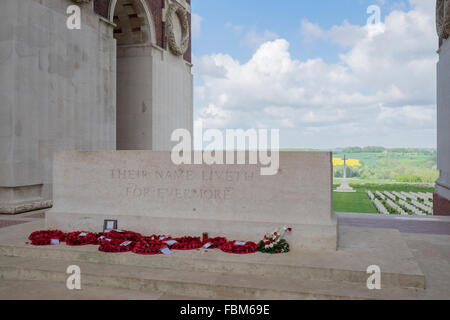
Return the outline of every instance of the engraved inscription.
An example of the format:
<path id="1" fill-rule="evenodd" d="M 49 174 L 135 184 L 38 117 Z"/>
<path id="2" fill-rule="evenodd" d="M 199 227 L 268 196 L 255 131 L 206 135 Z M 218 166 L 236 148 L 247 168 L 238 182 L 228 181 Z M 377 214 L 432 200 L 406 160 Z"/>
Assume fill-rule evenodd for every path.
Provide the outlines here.
<path id="1" fill-rule="evenodd" d="M 112 179 L 125 180 L 133 180 L 146 179 L 152 181 L 160 181 L 165 180 L 174 181 L 179 180 L 190 181 L 194 179 L 194 171 L 192 170 L 177 169 L 173 170 L 158 170 L 136 169 L 127 169 L 124 168 L 120 169 L 110 169 L 110 175 Z M 235 183 L 246 181 L 253 181 L 255 177 L 255 173 L 253 172 L 234 170 L 201 170 L 201 177 L 203 181 L 219 181 Z"/>
<path id="2" fill-rule="evenodd" d="M 253 181 L 257 175 L 256 171 L 241 170 L 217 169 L 208 169 L 196 170 L 179 168 L 171 170 L 165 169 L 145 169 L 115 168 L 109 170 L 109 175 L 112 180 L 124 181 L 123 193 L 126 197 L 130 197 L 139 200 L 154 199 L 165 202 L 172 201 L 198 200 L 209 201 L 228 201 L 233 199 L 234 185 Z M 225 186 L 216 188 L 209 185 L 213 183 L 218 183 Z M 181 184 L 189 181 L 192 187 L 187 186 L 178 186 L 177 183 Z"/>
<path id="3" fill-rule="evenodd" d="M 223 200 L 221 201 L 231 200 L 234 187 L 228 187 L 220 189 L 200 188 L 181 188 L 143 187 L 133 183 L 129 183 L 126 187 L 125 196 L 137 198 L 156 198 L 164 201 L 173 200 Z"/>

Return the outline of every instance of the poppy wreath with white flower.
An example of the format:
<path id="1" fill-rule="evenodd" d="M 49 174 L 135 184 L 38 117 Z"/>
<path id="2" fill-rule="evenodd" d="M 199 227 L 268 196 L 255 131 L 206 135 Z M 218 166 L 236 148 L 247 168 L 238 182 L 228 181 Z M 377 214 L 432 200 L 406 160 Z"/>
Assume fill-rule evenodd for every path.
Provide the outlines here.
<path id="1" fill-rule="evenodd" d="M 142 240 L 136 244 L 132 250 L 133 253 L 144 255 L 153 255 L 162 254 L 161 250 L 162 248 L 168 246 L 159 241 L 150 241 Z"/>
<path id="2" fill-rule="evenodd" d="M 132 251 L 136 243 L 128 240 L 123 240 L 111 239 L 111 241 L 103 241 L 101 245 L 99 246 L 98 250 L 102 252 L 111 253 L 117 253 L 128 252 Z M 130 242 L 129 244 L 125 245 L 123 244 L 126 242 Z"/>
<path id="3" fill-rule="evenodd" d="M 38 246 L 42 246 L 51 245 L 52 239 L 56 239 L 62 242 L 66 240 L 67 234 L 59 230 L 42 230 L 40 231 L 36 231 L 30 234 L 28 238 L 31 242 L 32 245 Z"/>
<path id="4" fill-rule="evenodd" d="M 99 244 L 98 242 L 99 234 L 78 231 L 76 232 L 72 232 L 68 234 L 66 240 L 66 244 L 69 246 L 77 246 L 92 245 Z"/>
<path id="5" fill-rule="evenodd" d="M 171 240 L 171 238 L 167 236 L 161 235 L 153 235 L 146 237 L 145 236 L 141 239 L 151 242 L 161 242 Z"/>
<path id="6" fill-rule="evenodd" d="M 219 248 L 226 243 L 227 243 L 227 239 L 223 237 L 217 237 L 215 238 L 207 238 L 203 239 L 202 243 L 202 247 L 209 243 L 212 244 L 207 248 L 210 249 L 214 249 Z"/>
<path id="7" fill-rule="evenodd" d="M 120 240 L 138 242 L 136 241 L 140 241 L 143 237 L 141 234 L 131 231 L 125 230 L 123 231 L 111 230 L 103 235 L 107 238 Z"/>
<path id="8" fill-rule="evenodd" d="M 247 242 L 243 245 L 236 245 L 236 241 L 230 241 L 220 246 L 220 249 L 225 252 L 229 253 L 238 254 L 248 254 L 255 253 L 257 250 L 257 245 L 253 242 Z"/>
<path id="9" fill-rule="evenodd" d="M 167 246 L 167 244 L 163 241 L 168 241 L 172 239 L 169 237 L 158 235 L 153 235 L 148 237 L 144 237 L 138 242 L 137 242 L 132 251 L 137 254 L 146 255 L 152 255 L 161 254 L 161 249 Z"/>
<path id="10" fill-rule="evenodd" d="M 94 237 L 92 237 L 91 244 L 94 245 L 99 245 L 103 242 L 105 238 L 104 233 L 93 233 Z"/>

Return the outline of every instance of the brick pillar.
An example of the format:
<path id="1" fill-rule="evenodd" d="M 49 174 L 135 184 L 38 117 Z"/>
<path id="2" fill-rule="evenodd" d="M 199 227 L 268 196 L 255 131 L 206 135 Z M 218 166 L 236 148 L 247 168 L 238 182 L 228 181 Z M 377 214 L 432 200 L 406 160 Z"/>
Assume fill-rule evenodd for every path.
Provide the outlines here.
<path id="1" fill-rule="evenodd" d="M 110 4 L 111 0 L 94 0 L 94 12 L 104 18 L 109 20 L 109 12 Z"/>
<path id="2" fill-rule="evenodd" d="M 441 196 L 437 193 L 434 193 L 434 215 L 445 216 L 450 216 L 450 200 L 446 198 Z"/>

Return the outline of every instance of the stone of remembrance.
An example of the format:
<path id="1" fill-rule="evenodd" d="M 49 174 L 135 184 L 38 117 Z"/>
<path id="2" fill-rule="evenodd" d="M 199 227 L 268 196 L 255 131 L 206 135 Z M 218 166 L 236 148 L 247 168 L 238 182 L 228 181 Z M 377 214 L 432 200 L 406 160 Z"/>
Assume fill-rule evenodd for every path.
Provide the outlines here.
<path id="1" fill-rule="evenodd" d="M 213 236 L 224 236 L 230 239 L 258 242 L 264 234 L 286 225 L 294 229 L 288 239 L 292 249 L 337 250 L 337 223 L 332 207 L 332 169 L 331 152 L 280 152 L 280 170 L 276 176 L 261 176 L 259 165 L 173 165 L 168 151 L 109 151 L 89 152 L 65 151 L 54 154 L 54 206 L 47 214 L 47 228 L 68 231 L 78 230 L 101 231 L 105 219 L 118 220 L 118 228 L 141 232 L 145 234 L 164 234 L 174 236 L 201 236 L 204 231 Z"/>

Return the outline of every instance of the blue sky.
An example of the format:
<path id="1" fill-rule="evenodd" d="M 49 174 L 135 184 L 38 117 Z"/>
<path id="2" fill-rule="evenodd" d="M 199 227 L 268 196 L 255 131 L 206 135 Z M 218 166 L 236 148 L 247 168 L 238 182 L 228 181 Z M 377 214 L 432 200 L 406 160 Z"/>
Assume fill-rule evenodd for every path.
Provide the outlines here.
<path id="1" fill-rule="evenodd" d="M 205 128 L 279 128 L 282 147 L 303 147 L 332 148 L 353 145 L 381 145 L 389 147 L 435 147 L 435 71 L 437 39 L 434 28 L 434 0 L 331 0 L 311 1 L 289 0 L 277 1 L 255 0 L 192 0 L 193 44 L 195 87 L 194 110 L 196 122 L 202 121 Z M 381 22 L 375 31 L 365 26 L 369 15 L 366 11 L 370 5 L 380 6 Z"/>
<path id="2" fill-rule="evenodd" d="M 328 61 L 333 62 L 337 60 L 338 46 L 324 43 L 313 45 L 305 44 L 301 36 L 301 20 L 305 18 L 315 23 L 319 23 L 321 27 L 328 28 L 340 24 L 345 20 L 353 24 L 362 25 L 366 23 L 368 16 L 366 12 L 369 5 L 374 4 L 380 5 L 382 20 L 392 7 L 409 8 L 408 2 L 387 0 L 383 6 L 379 1 L 363 0 L 323 0 L 319 1 L 299 0 L 284 0 L 280 1 L 262 0 L 192 0 L 192 11 L 202 17 L 202 24 L 201 37 L 196 37 L 197 41 L 193 41 L 193 50 L 195 55 L 201 55 L 221 52 L 230 54 L 234 57 L 242 61 L 250 58 L 254 51 L 240 42 L 240 37 L 247 31 L 263 32 L 269 30 L 291 41 L 293 57 L 304 59 L 319 56 Z M 230 23 L 243 28 L 242 32 L 234 32 L 226 25 Z"/>

